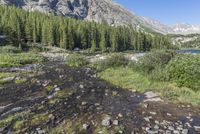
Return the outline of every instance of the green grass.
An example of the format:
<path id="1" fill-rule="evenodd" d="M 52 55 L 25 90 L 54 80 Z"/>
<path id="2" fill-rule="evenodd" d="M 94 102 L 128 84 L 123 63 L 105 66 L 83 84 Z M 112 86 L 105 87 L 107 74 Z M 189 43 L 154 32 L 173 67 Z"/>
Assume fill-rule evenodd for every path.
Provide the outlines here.
<path id="1" fill-rule="evenodd" d="M 12 53 L 7 53 L 3 54 L 0 54 L 0 67 L 4 68 L 5 67 L 19 67 L 27 64 L 40 63 L 44 61 L 44 58 L 41 56 L 36 54 L 30 53 L 20 53 L 16 54 Z"/>
<path id="2" fill-rule="evenodd" d="M 67 59 L 66 64 L 71 67 L 81 67 L 87 65 L 88 63 L 87 58 L 86 60 L 85 56 L 78 54 L 71 54 L 73 55 L 69 55 Z"/>
<path id="3" fill-rule="evenodd" d="M 196 92 L 188 88 L 182 87 L 183 88 L 178 87 L 175 83 L 166 82 L 154 81 L 149 78 L 146 76 L 128 67 L 127 68 L 119 67 L 117 68 L 110 68 L 103 71 L 99 73 L 99 76 L 103 79 L 117 86 L 130 90 L 136 90 L 139 92 L 153 91 L 161 93 L 162 97 L 166 98 L 170 100 L 195 104 L 200 104 L 200 91 Z"/>
<path id="4" fill-rule="evenodd" d="M 7 72 L 1 72 L 0 75 L 0 79 L 3 79 L 4 78 L 16 76 L 16 73 L 11 72 L 13 73 Z"/>

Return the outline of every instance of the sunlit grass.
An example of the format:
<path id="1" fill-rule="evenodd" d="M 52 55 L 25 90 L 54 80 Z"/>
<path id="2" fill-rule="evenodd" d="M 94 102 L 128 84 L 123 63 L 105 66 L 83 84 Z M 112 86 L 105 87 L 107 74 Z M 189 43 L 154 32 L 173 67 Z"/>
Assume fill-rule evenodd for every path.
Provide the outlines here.
<path id="1" fill-rule="evenodd" d="M 27 64 L 40 63 L 45 60 L 44 59 L 42 56 L 41 56 L 37 54 L 29 53 L 17 53 L 19 54 L 12 53 L 8 53 L 6 54 L 0 54 L 0 67 L 4 68 L 5 67 L 17 67 Z"/>
<path id="2" fill-rule="evenodd" d="M 139 92 L 153 91 L 158 92 L 162 95 L 162 97 L 166 98 L 170 100 L 195 104 L 200 104 L 200 91 L 196 92 L 188 88 L 183 87 L 179 87 L 174 83 L 165 82 L 155 81 L 152 80 L 146 76 L 128 67 L 127 68 L 119 67 L 117 68 L 110 68 L 103 71 L 99 73 L 99 76 L 103 79 L 117 86 L 130 90 L 135 90 Z"/>

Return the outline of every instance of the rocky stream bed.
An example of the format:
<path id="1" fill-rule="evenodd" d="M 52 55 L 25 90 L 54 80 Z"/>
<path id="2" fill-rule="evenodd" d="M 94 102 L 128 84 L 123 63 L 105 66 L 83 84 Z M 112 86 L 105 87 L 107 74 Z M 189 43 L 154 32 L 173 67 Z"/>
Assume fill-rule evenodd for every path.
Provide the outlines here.
<path id="1" fill-rule="evenodd" d="M 200 134 L 200 107 L 187 104 L 176 104 L 160 98 L 158 94 L 152 92 L 148 92 L 144 94 L 120 88 L 98 78 L 94 70 L 85 67 L 79 68 L 71 68 L 59 62 L 48 62 L 39 66 L 35 66 L 31 68 L 8 69 L 1 70 L 1 72 L 14 73 L 18 76 L 7 78 L 8 82 L 6 84 L 0 85 L 0 133 L 5 134 L 19 133 L 22 134 L 44 134 L 48 133 L 63 134 L 145 134 Z M 16 83 L 16 79 L 24 79 L 24 81 Z"/>

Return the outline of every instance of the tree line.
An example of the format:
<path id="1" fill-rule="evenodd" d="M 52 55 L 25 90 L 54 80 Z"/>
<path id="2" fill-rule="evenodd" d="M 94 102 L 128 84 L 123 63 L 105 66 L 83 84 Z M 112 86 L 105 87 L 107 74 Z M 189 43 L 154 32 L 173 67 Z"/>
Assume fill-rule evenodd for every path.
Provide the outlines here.
<path id="1" fill-rule="evenodd" d="M 36 11 L 32 12 L 25 11 L 21 9 L 15 7 L 9 6 L 0 6 L 0 35 L 6 35 L 10 37 L 15 38 L 18 45 L 30 43 L 38 43 L 42 45 L 57 46 L 66 49 L 73 50 L 74 48 L 85 49 L 89 49 L 93 51 L 99 50 L 104 51 L 122 51 L 126 50 L 147 51 L 153 49 L 170 48 L 171 44 L 167 37 L 159 35 L 153 35 L 138 31 L 133 28 L 124 26 L 112 27 L 105 23 L 99 24 L 94 22 L 90 22 L 57 16 L 49 15 L 40 13 Z"/>

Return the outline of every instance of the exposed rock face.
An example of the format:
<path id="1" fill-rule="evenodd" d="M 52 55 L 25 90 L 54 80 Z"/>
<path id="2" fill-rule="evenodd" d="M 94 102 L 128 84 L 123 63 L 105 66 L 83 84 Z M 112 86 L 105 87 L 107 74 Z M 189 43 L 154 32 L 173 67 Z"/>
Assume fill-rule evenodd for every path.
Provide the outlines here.
<path id="1" fill-rule="evenodd" d="M 175 26 L 168 26 L 161 23 L 157 21 L 143 17 L 138 16 L 122 7 L 122 6 L 116 3 L 111 0 L 0 0 L 0 4 L 6 4 L 13 5 L 13 4 L 24 9 L 31 11 L 37 10 L 44 13 L 51 13 L 57 15 L 61 15 L 63 16 L 92 21 L 99 22 L 105 21 L 110 25 L 112 26 L 125 25 L 131 26 L 137 29 L 139 28 L 142 29 L 146 29 L 144 28 L 150 29 L 153 31 L 166 34 L 169 33 L 176 33 L 181 34 L 181 33 L 185 34 L 192 33 L 200 33 L 200 27 L 197 31 L 197 28 L 191 25 L 187 26 L 185 30 L 185 27 L 180 27 L 182 28 Z"/>
<path id="2" fill-rule="evenodd" d="M 88 13 L 88 0 L 16 0 L 0 0 L 0 3 L 5 4 L 13 5 L 13 4 L 17 6 L 27 10 L 32 11 L 36 10 L 45 13 L 52 13 L 56 15 L 62 15 L 68 17 L 72 17 L 82 19 L 86 18 Z"/>

